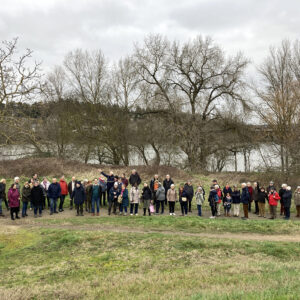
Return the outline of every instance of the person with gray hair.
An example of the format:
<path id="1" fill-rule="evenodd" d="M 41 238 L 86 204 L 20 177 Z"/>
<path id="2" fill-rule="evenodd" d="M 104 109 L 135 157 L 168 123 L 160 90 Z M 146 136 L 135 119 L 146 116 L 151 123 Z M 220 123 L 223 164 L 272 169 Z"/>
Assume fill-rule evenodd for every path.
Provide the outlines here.
<path id="1" fill-rule="evenodd" d="M 285 215 L 285 213 L 283 201 L 283 195 L 286 191 L 288 185 L 284 183 L 284 185 L 283 183 L 279 191 L 280 201 L 280 215 Z"/>
<path id="2" fill-rule="evenodd" d="M 175 185 L 173 184 L 171 184 L 170 188 L 167 193 L 167 200 L 169 204 L 169 211 L 170 215 L 176 216 L 175 215 L 175 203 L 176 203 L 178 199 L 177 195 L 177 191 L 175 189 Z"/>

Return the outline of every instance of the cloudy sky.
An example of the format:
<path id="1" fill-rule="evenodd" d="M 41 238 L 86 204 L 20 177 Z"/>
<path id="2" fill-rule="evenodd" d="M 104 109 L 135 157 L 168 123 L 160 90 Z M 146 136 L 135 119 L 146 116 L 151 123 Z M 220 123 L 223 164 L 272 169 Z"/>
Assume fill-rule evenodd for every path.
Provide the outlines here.
<path id="1" fill-rule="evenodd" d="M 146 34 L 153 33 L 161 33 L 171 38 L 183 41 L 190 39 L 199 34 L 212 36 L 229 54 L 240 50 L 255 63 L 259 63 L 267 53 L 269 45 L 278 45 L 283 38 L 299 39 L 300 17 L 300 0 L 158 0 L 1 0 L 0 13 L 0 34 L 1 40 L 19 37 L 19 48 L 27 47 L 35 51 L 35 57 L 42 60 L 46 69 L 61 63 L 65 54 L 74 48 L 95 49 L 101 48 L 106 56 L 113 60 L 130 53 L 133 47 L 133 42 L 141 42 Z"/>

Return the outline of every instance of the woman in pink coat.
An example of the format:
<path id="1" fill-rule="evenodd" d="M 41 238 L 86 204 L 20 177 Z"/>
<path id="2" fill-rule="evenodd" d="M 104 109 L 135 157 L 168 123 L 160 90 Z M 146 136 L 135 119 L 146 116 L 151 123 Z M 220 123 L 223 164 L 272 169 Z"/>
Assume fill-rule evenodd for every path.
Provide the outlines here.
<path id="1" fill-rule="evenodd" d="M 15 220 L 14 216 L 14 212 L 16 215 L 16 219 L 20 219 L 20 217 L 18 215 L 19 210 L 20 206 L 20 195 L 18 190 L 16 184 L 12 184 L 11 187 L 8 192 L 8 198 L 11 215 L 11 219 L 14 220 Z"/>

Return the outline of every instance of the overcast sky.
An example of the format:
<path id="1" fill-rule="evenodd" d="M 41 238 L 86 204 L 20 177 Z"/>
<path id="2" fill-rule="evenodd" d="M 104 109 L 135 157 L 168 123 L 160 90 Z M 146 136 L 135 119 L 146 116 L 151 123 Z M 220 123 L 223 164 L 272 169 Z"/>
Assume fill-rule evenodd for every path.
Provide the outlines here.
<path id="1" fill-rule="evenodd" d="M 184 41 L 199 34 L 209 35 L 229 53 L 240 50 L 255 63 L 259 63 L 266 54 L 270 45 L 278 45 L 283 38 L 299 39 L 300 17 L 300 0 L 295 0 L 158 0 L 1 0 L 0 13 L 0 40 L 19 37 L 19 48 L 27 47 L 34 50 L 36 58 L 42 60 L 45 68 L 61 63 L 65 54 L 75 48 L 94 49 L 101 48 L 106 56 L 113 60 L 132 52 L 133 42 L 141 42 L 146 34 L 153 33 L 161 33 L 172 39 Z"/>

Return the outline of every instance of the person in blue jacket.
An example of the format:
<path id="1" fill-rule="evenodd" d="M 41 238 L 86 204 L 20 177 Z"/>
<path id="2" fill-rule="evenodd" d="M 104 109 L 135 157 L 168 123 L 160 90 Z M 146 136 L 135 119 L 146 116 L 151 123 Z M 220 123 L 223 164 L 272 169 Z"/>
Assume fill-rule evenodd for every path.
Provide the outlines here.
<path id="1" fill-rule="evenodd" d="M 56 211 L 57 205 L 57 199 L 60 198 L 61 194 L 61 188 L 59 183 L 58 183 L 56 178 L 54 178 L 53 177 L 52 182 L 49 186 L 47 193 L 48 196 L 50 201 L 50 215 L 52 215 L 54 213 L 58 213 L 57 209 Z"/>
<path id="2" fill-rule="evenodd" d="M 80 181 L 77 181 L 74 189 L 72 193 L 72 197 L 74 200 L 75 207 L 77 212 L 77 216 L 83 216 L 83 203 L 84 203 L 86 199 L 86 195 L 85 190 Z"/>
<path id="3" fill-rule="evenodd" d="M 241 201 L 243 205 L 244 216 L 245 217 L 241 218 L 245 220 L 248 219 L 248 206 L 251 199 L 250 196 L 246 183 L 242 183 L 242 188 Z"/>

